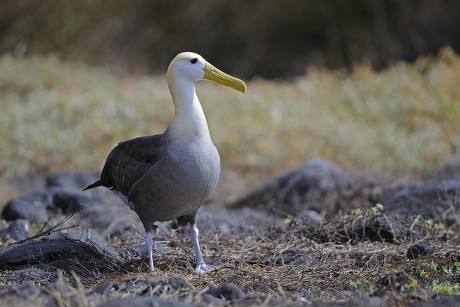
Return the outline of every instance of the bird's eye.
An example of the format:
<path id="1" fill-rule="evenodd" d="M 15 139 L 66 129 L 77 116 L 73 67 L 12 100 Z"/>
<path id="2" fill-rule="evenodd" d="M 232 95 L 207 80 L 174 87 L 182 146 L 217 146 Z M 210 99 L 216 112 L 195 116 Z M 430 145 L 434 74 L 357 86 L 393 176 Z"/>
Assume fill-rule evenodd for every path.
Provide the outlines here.
<path id="1" fill-rule="evenodd" d="M 197 62 L 197 58 L 194 58 L 189 61 L 193 64 L 196 64 Z"/>

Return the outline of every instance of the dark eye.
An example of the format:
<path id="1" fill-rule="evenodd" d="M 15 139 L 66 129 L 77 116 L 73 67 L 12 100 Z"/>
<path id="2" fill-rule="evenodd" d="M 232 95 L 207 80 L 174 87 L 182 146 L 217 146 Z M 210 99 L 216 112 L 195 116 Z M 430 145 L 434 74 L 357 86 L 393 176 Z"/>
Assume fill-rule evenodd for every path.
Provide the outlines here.
<path id="1" fill-rule="evenodd" d="M 189 61 L 193 64 L 196 64 L 197 62 L 197 58 L 194 58 Z"/>

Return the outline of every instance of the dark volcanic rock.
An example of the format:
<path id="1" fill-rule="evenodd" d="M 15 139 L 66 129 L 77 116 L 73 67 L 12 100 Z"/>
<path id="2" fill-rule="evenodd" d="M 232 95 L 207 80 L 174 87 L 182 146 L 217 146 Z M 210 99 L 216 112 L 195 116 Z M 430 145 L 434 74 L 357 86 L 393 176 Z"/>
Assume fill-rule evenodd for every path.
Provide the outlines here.
<path id="1" fill-rule="evenodd" d="M 24 265 L 51 263 L 55 262 L 60 265 L 65 265 L 65 260 L 70 258 L 70 261 L 77 261 L 82 265 L 87 265 L 94 266 L 96 261 L 100 260 L 106 263 L 122 263 L 121 256 L 113 249 L 107 246 L 97 245 L 89 241 L 87 242 L 70 238 L 65 235 L 53 235 L 40 238 L 41 239 L 28 241 L 18 244 L 13 244 L 0 250 L 0 269 L 12 268 Z"/>
<path id="2" fill-rule="evenodd" d="M 309 161 L 300 168 L 270 183 L 231 205 L 233 208 L 252 207 L 264 209 L 272 209 L 276 212 L 280 212 L 296 216 L 309 209 L 319 211 L 326 210 L 330 212 L 334 212 L 341 208 L 368 207 L 370 204 L 369 200 L 373 191 L 374 184 L 368 180 L 335 165 L 328 161 L 319 159 L 315 159 Z"/>
<path id="3" fill-rule="evenodd" d="M 14 284 L 23 284 L 32 280 L 33 281 L 38 284 L 46 284 L 55 282 L 58 278 L 56 270 L 53 268 L 42 268 L 38 269 L 37 267 L 26 267 L 26 268 L 3 272 L 3 276 L 0 276 L 0 283 L 7 284 L 9 283 Z"/>
<path id="4" fill-rule="evenodd" d="M 84 192 L 73 188 L 66 188 L 56 187 L 50 189 L 53 199 L 53 206 L 60 210 L 63 214 L 67 214 L 71 212 L 74 212 L 83 210 L 85 206 L 92 203 L 92 200 L 90 194 Z"/>
<path id="5" fill-rule="evenodd" d="M 52 195 L 46 190 L 41 190 L 26 194 L 11 201 L 5 206 L 1 214 L 4 219 L 8 221 L 11 221 L 19 219 L 25 219 L 31 222 L 42 224 L 48 220 L 48 216 L 47 209 L 52 203 Z"/>
<path id="6" fill-rule="evenodd" d="M 190 285 L 183 278 L 172 276 L 174 277 L 168 277 L 155 280 L 139 279 L 129 279 L 120 281 L 114 284 L 113 287 L 116 291 L 119 291 L 125 293 L 134 293 L 138 295 L 157 296 L 168 294 L 177 294 L 180 290 L 185 289 L 189 289 Z"/>
<path id="7" fill-rule="evenodd" d="M 419 187 L 412 185 L 401 185 L 391 188 L 385 189 L 383 193 L 380 201 L 384 207 L 385 211 L 402 210 L 411 215 L 417 215 L 421 214 L 425 217 L 432 218 L 440 215 L 444 213 L 448 217 L 450 212 L 452 213 L 459 212 L 460 208 L 459 192 L 460 190 L 460 176 L 452 179 L 428 183 Z"/>
<path id="8" fill-rule="evenodd" d="M 46 306 L 55 306 L 52 298 L 44 292 L 41 288 L 37 286 L 31 281 L 21 284 L 16 284 L 5 286 L 0 287 L 0 300 L 3 306 L 33 306 L 39 301 Z"/>
<path id="9" fill-rule="evenodd" d="M 94 173 L 76 172 L 69 171 L 67 172 L 62 172 L 53 174 L 46 177 L 46 187 L 62 187 L 81 190 L 90 184 L 98 180 L 98 174 Z"/>
<path id="10" fill-rule="evenodd" d="M 197 225 L 200 231 L 217 230 L 225 234 L 236 234 L 249 229 L 261 229 L 266 227 L 269 225 L 283 225 L 284 220 L 264 212 L 248 208 L 225 210 L 216 210 L 204 206 L 198 211 L 197 218 Z"/>
<path id="11" fill-rule="evenodd" d="M 445 307 L 456 307 L 460 306 L 460 295 L 453 295 L 455 296 L 451 296 L 445 297 L 447 296 L 440 297 L 429 302 L 419 302 L 412 305 L 410 306 L 417 307 L 436 307 L 440 306 Z"/>
<path id="12" fill-rule="evenodd" d="M 10 221 L 21 219 L 25 219 L 31 222 L 41 224 L 45 222 L 49 219 L 48 211 L 51 210 L 59 211 L 65 214 L 82 210 L 85 205 L 92 203 L 91 195 L 78 190 L 70 188 L 55 187 L 31 192 L 10 201 L 5 207 L 2 212 L 2 216 L 5 220 Z"/>
<path id="13" fill-rule="evenodd" d="M 225 304 L 225 301 L 229 301 L 232 302 L 247 297 L 243 290 L 234 284 L 225 284 L 215 288 L 210 289 L 203 293 L 203 300 L 209 304 L 215 303 L 213 304 Z"/>
<path id="14" fill-rule="evenodd" d="M 86 292 L 86 296 L 90 296 L 99 294 L 100 295 L 107 295 L 113 287 L 113 283 L 111 282 L 106 282 Z"/>
<path id="15" fill-rule="evenodd" d="M 103 303 L 98 305 L 98 307 L 124 307 L 128 306 L 133 307 L 150 307 L 154 306 L 175 307 L 188 307 L 194 305 L 187 304 L 176 300 L 166 299 L 162 299 L 158 297 L 136 297 L 134 298 L 117 298 L 111 299 Z"/>
<path id="16" fill-rule="evenodd" d="M 429 245 L 419 244 L 414 244 L 408 248 L 407 255 L 408 259 L 415 259 L 419 257 L 419 256 L 423 256 L 426 255 L 432 251 L 432 249 Z"/>
<path id="17" fill-rule="evenodd" d="M 30 224 L 28 220 L 23 219 L 20 219 L 9 222 L 8 228 L 0 231 L 0 237 L 4 238 L 7 237 L 11 238 L 17 241 L 23 240 L 27 238 L 28 233 L 30 229 Z"/>
<path id="18" fill-rule="evenodd" d="M 380 307 L 388 305 L 384 300 L 382 297 L 374 296 L 366 296 L 358 298 L 353 298 L 343 301 L 335 303 L 336 302 L 326 303 L 313 304 L 313 306 L 318 307 Z"/>

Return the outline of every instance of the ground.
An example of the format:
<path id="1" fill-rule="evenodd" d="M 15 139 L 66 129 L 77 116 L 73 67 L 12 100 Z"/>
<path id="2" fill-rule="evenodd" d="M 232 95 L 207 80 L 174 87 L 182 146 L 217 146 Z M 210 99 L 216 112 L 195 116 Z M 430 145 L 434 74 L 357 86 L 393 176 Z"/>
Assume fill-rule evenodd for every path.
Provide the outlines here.
<path id="1" fill-rule="evenodd" d="M 0 258 L 3 265 L 0 293 L 1 299 L 9 305 L 26 304 L 31 302 L 61 306 L 93 306 L 101 304 L 143 304 L 147 300 L 166 300 L 173 305 L 182 303 L 202 305 L 231 303 L 237 305 L 359 305 L 363 306 L 404 305 L 447 299 L 458 303 L 460 272 L 460 259 L 458 229 L 458 203 L 453 203 L 455 210 L 445 214 L 441 219 L 423 214 L 410 214 L 395 210 L 386 210 L 384 205 L 378 204 L 351 209 L 342 208 L 324 217 L 308 210 L 298 216 L 274 214 L 254 204 L 254 208 L 212 208 L 212 201 L 204 206 L 199 214 L 198 225 L 202 231 L 200 237 L 205 260 L 212 268 L 211 272 L 199 275 L 194 272 L 194 258 L 187 230 L 172 231 L 167 224 L 161 224 L 156 234 L 155 271 L 149 271 L 142 227 L 135 215 L 107 191 L 102 189 L 87 195 L 74 188 L 94 179 L 94 174 L 66 172 L 33 179 L 38 190 L 32 194 L 25 192 L 16 201 L 38 196 L 37 191 L 45 193 L 49 198 L 38 197 L 35 201 L 38 205 L 41 199 L 47 199 L 46 210 L 49 225 L 41 230 L 39 225 L 33 224 L 27 240 L 13 239 L 11 233 L 4 233 Z M 313 168 L 315 178 L 328 177 L 319 170 L 321 164 L 328 173 L 334 167 L 336 176 L 341 169 L 326 161 L 313 160 L 302 167 L 305 181 L 300 180 L 298 171 L 280 177 L 283 183 L 292 174 L 298 187 L 300 181 L 308 183 Z M 429 182 L 404 195 L 407 204 L 414 201 L 410 195 L 430 201 L 424 191 L 439 182 L 448 190 L 445 179 L 435 180 L 432 176 Z M 342 173 L 363 183 L 363 178 L 342 169 Z M 13 182 L 19 190 L 31 178 Z M 317 186 L 310 185 L 308 191 L 323 189 L 329 185 Z M 79 201 L 89 208 L 72 207 Z M 278 186 L 275 181 L 265 186 L 274 189 Z M 78 209 L 73 217 L 70 208 Z M 308 206 L 309 200 L 304 200 L 304 205 Z M 383 196 L 384 204 L 389 202 Z M 338 201 L 346 205 L 346 200 Z"/>

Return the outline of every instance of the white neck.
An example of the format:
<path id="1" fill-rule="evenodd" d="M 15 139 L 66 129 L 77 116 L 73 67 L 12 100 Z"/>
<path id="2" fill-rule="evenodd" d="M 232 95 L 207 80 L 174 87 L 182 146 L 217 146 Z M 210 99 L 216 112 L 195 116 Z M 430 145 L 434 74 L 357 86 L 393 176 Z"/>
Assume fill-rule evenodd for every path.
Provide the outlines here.
<path id="1" fill-rule="evenodd" d="M 209 131 L 204 113 L 195 91 L 195 87 L 193 81 L 173 77 L 168 79 L 168 84 L 175 108 L 175 114 L 167 130 L 167 131 L 174 139 L 190 141 L 205 138 L 210 139 Z"/>

